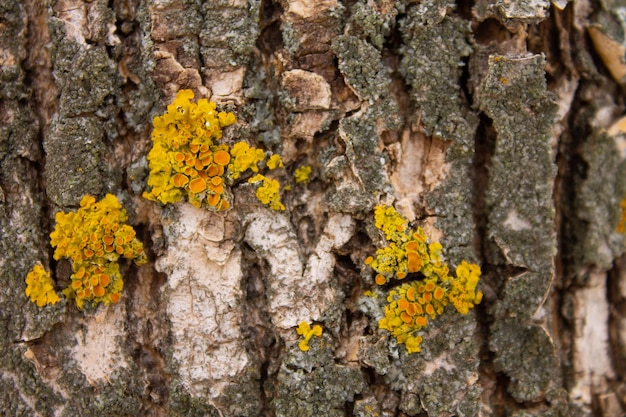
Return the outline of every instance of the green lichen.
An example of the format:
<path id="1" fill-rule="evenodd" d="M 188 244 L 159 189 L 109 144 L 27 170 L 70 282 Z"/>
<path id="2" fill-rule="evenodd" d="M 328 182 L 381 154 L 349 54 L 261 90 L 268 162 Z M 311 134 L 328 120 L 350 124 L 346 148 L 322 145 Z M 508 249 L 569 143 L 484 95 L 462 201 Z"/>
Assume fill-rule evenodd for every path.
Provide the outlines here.
<path id="1" fill-rule="evenodd" d="M 2 45 L 2 56 L 3 62 L 0 68 L 0 98 L 13 100 L 26 97 L 26 92 L 23 83 L 25 74 L 22 68 L 21 63 L 26 56 L 25 43 L 25 38 L 27 29 L 23 22 L 27 19 L 25 7 L 22 3 L 4 2 L 0 6 L 0 13 L 3 17 L 2 31 L 0 33 L 0 45 Z"/>
<path id="2" fill-rule="evenodd" d="M 402 57 L 400 69 L 406 81 L 411 87 L 411 99 L 417 107 L 418 118 L 427 135 L 457 141 L 468 146 L 472 145 L 471 140 L 475 116 L 469 110 L 460 85 L 464 58 L 470 54 L 472 49 L 468 41 L 470 28 L 465 20 L 446 15 L 446 2 L 436 2 L 430 1 L 425 4 L 407 6 L 406 17 L 400 21 L 399 29 L 403 40 L 401 51 Z"/>
<path id="3" fill-rule="evenodd" d="M 556 236 L 553 228 L 555 212 L 552 194 L 556 170 L 552 160 L 551 140 L 556 110 L 554 99 L 546 87 L 543 55 L 520 57 L 516 59 L 499 56 L 490 57 L 488 74 L 482 85 L 480 107 L 492 120 L 497 135 L 486 199 L 489 209 L 488 234 L 494 243 L 489 249 L 487 254 L 494 264 L 507 264 L 523 268 L 527 271 L 506 277 L 497 301 L 491 310 L 497 319 L 491 327 L 490 348 L 496 353 L 494 362 L 512 381 L 508 388 L 510 394 L 520 402 L 544 397 L 546 392 L 561 386 L 559 364 L 550 338 L 539 326 L 527 324 L 544 301 L 554 273 L 553 258 L 556 253 Z"/>
<path id="4" fill-rule="evenodd" d="M 0 272 L 0 286 L 4 289 L 0 294 L 1 309 L 0 320 L 0 402 L 3 410 L 10 410 L 12 416 L 54 415 L 55 409 L 63 403 L 62 397 L 45 382 L 35 367 L 23 356 L 26 349 L 25 341 L 39 338 L 56 324 L 63 320 L 63 307 L 58 304 L 47 308 L 45 312 L 37 313 L 38 308 L 24 297 L 25 285 L 24 279 L 30 267 L 38 260 L 46 262 L 45 238 L 42 229 L 43 209 L 39 195 L 37 171 L 27 159 L 37 155 L 27 151 L 37 147 L 38 124 L 32 112 L 26 111 L 28 107 L 15 100 L 3 100 L 3 111 L 17 116 L 3 121 L 0 133 L 0 189 L 13 192 L 3 192 L 0 207 L 0 252 L 2 256 Z M 3 15 L 6 27 L 16 24 L 23 25 L 23 5 L 16 3 L 10 3 L 14 8 L 8 13 L 7 5 L 0 6 L 7 14 Z M 19 82 L 15 82 L 16 92 L 22 88 Z"/>
<path id="5" fill-rule="evenodd" d="M 91 116 L 90 117 L 58 118 L 53 119 L 50 130 L 44 141 L 44 148 L 47 156 L 46 165 L 47 194 L 54 203 L 62 207 L 77 206 L 84 194 L 102 195 L 107 186 L 107 167 L 104 161 L 105 150 L 104 139 L 104 130 L 100 121 L 97 117 Z"/>
<path id="6" fill-rule="evenodd" d="M 347 118 L 341 119 L 339 126 L 340 135 L 346 145 L 346 149 L 345 154 L 352 169 L 358 178 L 362 186 L 365 193 L 373 196 L 377 193 L 393 191 L 388 181 L 386 170 L 387 157 L 378 150 L 379 139 L 376 127 L 376 121 L 369 113 L 361 116 L 354 116 Z"/>
<path id="7" fill-rule="evenodd" d="M 545 61 L 541 55 L 516 59 L 496 56 L 489 59 L 489 73 L 483 84 L 480 105 L 487 115 L 492 118 L 497 136 L 487 194 L 487 204 L 490 209 L 488 231 L 496 245 L 491 246 L 490 255 L 494 263 L 499 263 L 500 253 L 505 252 L 509 264 L 529 269 L 529 273 L 508 281 L 504 290 L 506 295 L 498 305 L 504 311 L 517 314 L 521 318 L 530 318 L 539 306 L 550 284 L 553 267 L 553 257 L 556 252 L 556 238 L 553 226 L 555 211 L 552 196 L 556 169 L 551 156 L 551 130 L 554 124 L 556 108 L 552 95 L 546 89 L 544 70 Z M 513 288 L 519 286 L 520 292 Z"/>
<path id="8" fill-rule="evenodd" d="M 333 42 L 332 47 L 334 52 L 339 59 L 339 69 L 344 76 L 347 84 L 352 87 L 359 97 L 366 100 L 377 100 L 388 93 L 391 80 L 387 69 L 382 62 L 382 55 L 380 51 L 370 44 L 363 40 L 354 36 L 344 36 L 337 37 Z"/>
<path id="9" fill-rule="evenodd" d="M 277 417 L 300 417 L 317 416 L 344 417 L 346 402 L 353 401 L 355 394 L 361 392 L 366 386 L 365 381 L 359 369 L 336 364 L 334 358 L 334 349 L 332 340 L 327 334 L 320 338 L 313 338 L 310 342 L 310 351 L 302 352 L 295 346 L 287 353 L 278 373 L 275 396 L 271 403 Z"/>
<path id="10" fill-rule="evenodd" d="M 171 383 L 171 391 L 168 406 L 169 412 L 172 417 L 222 417 L 219 411 L 214 406 L 210 405 L 207 401 L 191 396 L 182 384 L 174 377 Z"/>
<path id="11" fill-rule="evenodd" d="M 63 118 L 74 117 L 89 114 L 95 114 L 104 119 L 111 118 L 116 110 L 113 97 L 118 94 L 121 83 L 121 79 L 116 64 L 108 55 L 104 45 L 98 46 L 81 45 L 65 38 L 65 33 L 61 24 L 52 19 L 51 24 L 56 41 L 52 50 L 52 57 L 54 61 L 53 73 L 60 95 L 58 112 Z"/>
<path id="12" fill-rule="evenodd" d="M 519 401 L 531 401 L 537 398 L 545 398 L 558 404 L 563 397 L 563 392 L 558 389 L 561 379 L 559 361 L 553 353 L 554 348 L 550 337 L 541 327 L 534 325 L 523 325 L 514 319 L 503 319 L 494 324 L 491 328 L 490 348 L 496 355 L 495 364 L 497 370 L 506 372 L 511 379 L 508 391 Z"/>
<path id="13" fill-rule="evenodd" d="M 294 28 L 291 22 L 286 21 L 281 23 L 281 32 L 284 46 L 287 51 L 293 55 L 297 52 L 300 47 L 300 42 L 298 38 L 297 33 Z"/>
<path id="14" fill-rule="evenodd" d="M 244 65 L 250 62 L 256 39 L 259 35 L 259 12 L 260 2 L 247 2 L 238 7 L 233 6 L 233 3 L 225 0 L 207 2 L 199 2 L 202 16 L 202 28 L 200 32 L 200 52 L 205 66 L 212 68 L 227 65 L 233 66 Z"/>
<path id="15" fill-rule="evenodd" d="M 258 376 L 253 371 L 241 376 L 236 382 L 229 385 L 225 388 L 219 399 L 219 403 L 223 405 L 223 415 L 242 416 L 254 417 L 263 415 L 263 404 L 261 396 L 261 383 Z"/>
<path id="16" fill-rule="evenodd" d="M 369 2 L 361 0 L 352 7 L 350 17 L 347 23 L 350 34 L 361 38 L 367 38 L 371 44 L 375 46 L 377 49 L 382 50 L 385 39 L 390 33 L 395 24 L 395 19 L 398 13 L 397 5 L 386 10 L 388 7 L 380 1 L 376 2 Z"/>
<path id="17" fill-rule="evenodd" d="M 621 159 L 615 140 L 606 133 L 591 135 L 582 150 L 582 155 L 588 165 L 584 176 L 578 176 L 576 183 L 576 198 L 574 205 L 573 227 L 577 236 L 575 240 L 573 261 L 578 265 L 595 265 L 604 269 L 610 269 L 615 259 L 626 249 L 624 235 L 618 231 L 621 215 L 620 201 L 626 196 L 626 161 Z"/>

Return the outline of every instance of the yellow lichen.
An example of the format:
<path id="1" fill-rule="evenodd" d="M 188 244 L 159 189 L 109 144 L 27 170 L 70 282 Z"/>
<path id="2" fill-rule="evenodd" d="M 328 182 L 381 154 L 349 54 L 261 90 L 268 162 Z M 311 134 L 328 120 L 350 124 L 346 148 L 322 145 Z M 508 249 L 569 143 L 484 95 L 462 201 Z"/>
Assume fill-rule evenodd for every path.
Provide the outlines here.
<path id="1" fill-rule="evenodd" d="M 276 180 L 264 176 L 260 174 L 258 174 L 248 180 L 249 183 L 254 184 L 261 184 L 256 190 L 256 196 L 263 204 L 268 205 L 271 209 L 280 211 L 285 210 L 285 206 L 280 202 L 280 183 Z"/>
<path id="2" fill-rule="evenodd" d="M 216 111 L 216 104 L 205 99 L 199 99 L 195 104 L 189 101 L 195 97 L 191 90 L 181 90 L 163 115 L 155 117 L 153 121 L 154 128 L 152 134 L 153 146 L 147 157 L 150 169 L 148 181 L 149 191 L 142 194 L 145 198 L 165 204 L 182 201 L 185 197 L 192 204 L 198 207 L 203 205 L 212 210 L 224 210 L 230 207 L 229 197 L 222 185 L 214 185 L 214 178 L 224 179 L 225 169 L 231 159 L 227 145 L 217 143 L 222 137 L 222 128 L 237 122 L 234 113 Z"/>
<path id="3" fill-rule="evenodd" d="M 302 321 L 296 330 L 298 334 L 303 336 L 303 339 L 299 341 L 298 346 L 301 351 L 308 351 L 309 349 L 308 343 L 313 336 L 322 337 L 323 330 L 321 326 L 316 324 L 312 328 L 309 323 Z"/>
<path id="4" fill-rule="evenodd" d="M 309 166 L 307 165 L 303 165 L 295 169 L 294 174 L 295 182 L 299 184 L 308 182 L 313 169 Z"/>
<path id="5" fill-rule="evenodd" d="M 77 306 L 82 309 L 86 301 L 94 305 L 102 302 L 106 304 L 119 302 L 123 286 L 123 282 L 119 269 L 118 261 L 120 257 L 133 260 L 138 265 L 146 264 L 147 260 L 142 243 L 137 239 L 134 229 L 126 223 L 128 216 L 115 195 L 108 194 L 98 203 L 93 196 L 86 196 L 82 198 L 79 209 L 75 212 L 58 212 L 55 217 L 56 223 L 55 228 L 50 235 L 55 259 L 67 258 L 71 260 L 73 270 L 70 286 L 62 292 L 69 298 L 75 299 Z"/>
<path id="6" fill-rule="evenodd" d="M 259 165 L 265 158 L 265 152 L 261 149 L 253 147 L 244 142 L 237 142 L 231 147 L 227 144 L 218 142 L 222 139 L 222 128 L 237 122 L 234 113 L 216 111 L 216 103 L 201 98 L 195 103 L 189 101 L 195 97 L 191 90 L 181 90 L 163 115 L 154 118 L 152 136 L 153 146 L 147 157 L 150 171 L 147 183 L 150 190 L 142 194 L 145 198 L 165 204 L 176 203 L 185 199 L 196 207 L 205 207 L 211 210 L 222 211 L 231 207 L 229 187 L 247 171 L 259 172 Z M 257 191 L 257 196 L 276 210 L 284 210 L 274 180 L 267 179 Z M 280 155 L 271 155 L 266 163 L 267 169 L 275 169 L 284 166 Z"/>
<path id="7" fill-rule="evenodd" d="M 254 172 L 259 172 L 258 163 L 262 161 L 265 156 L 263 151 L 257 148 L 251 147 L 245 142 L 238 142 L 232 146 L 230 153 L 232 160 L 228 167 L 229 173 L 229 177 L 232 179 L 238 179 L 243 172 L 249 169 Z"/>
<path id="8" fill-rule="evenodd" d="M 281 157 L 277 154 L 272 154 L 274 155 L 271 155 L 267 162 L 267 167 L 271 170 L 284 167 L 284 164 Z"/>
<path id="9" fill-rule="evenodd" d="M 398 343 L 404 343 L 408 353 L 419 352 L 422 339 L 419 331 L 443 312 L 447 304 L 452 304 L 459 313 L 465 314 L 482 300 L 482 293 L 476 289 L 481 273 L 480 266 L 463 261 L 456 268 L 456 277 L 451 276 L 449 269 L 442 256 L 443 248 L 439 242 L 430 242 L 424 231 L 419 227 L 412 231 L 408 226 L 408 221 L 399 214 L 393 207 L 377 206 L 375 210 L 375 226 L 384 233 L 389 245 L 377 250 L 375 257 L 369 256 L 363 262 L 377 272 L 375 283 L 382 286 L 392 279 L 404 279 L 409 274 L 420 273 L 423 279 L 401 285 L 390 290 L 387 300 L 389 304 L 385 308 L 385 317 L 379 321 L 379 328 L 387 330 L 395 337 Z"/>
<path id="10" fill-rule="evenodd" d="M 49 272 L 46 271 L 41 264 L 36 264 L 27 276 L 25 280 L 26 284 L 25 294 L 30 298 L 31 302 L 36 303 L 39 308 L 49 304 L 55 304 L 61 300 L 55 291 L 51 277 Z"/>

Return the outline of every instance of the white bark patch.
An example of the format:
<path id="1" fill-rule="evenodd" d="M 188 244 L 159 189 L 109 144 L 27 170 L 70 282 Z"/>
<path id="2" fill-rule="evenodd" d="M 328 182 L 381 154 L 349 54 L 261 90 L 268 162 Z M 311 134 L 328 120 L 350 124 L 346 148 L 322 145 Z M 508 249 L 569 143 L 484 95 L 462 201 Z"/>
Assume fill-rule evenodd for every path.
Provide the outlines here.
<path id="1" fill-rule="evenodd" d="M 419 201 L 424 193 L 437 187 L 447 175 L 449 165 L 445 161 L 445 150 L 443 142 L 427 138 L 422 133 L 405 130 L 402 134 L 400 148 L 394 149 L 393 155 L 396 160 L 397 165 L 390 178 L 394 188 L 397 199 L 396 206 L 400 212 L 410 220 L 415 219 L 416 215 L 413 208 L 415 201 Z"/>
<path id="2" fill-rule="evenodd" d="M 79 369 L 90 383 L 96 384 L 109 382 L 113 372 L 122 368 L 127 368 L 127 362 L 122 352 L 120 344 L 125 338 L 124 323 L 126 314 L 124 303 L 112 305 L 93 316 L 86 316 L 83 331 L 76 334 L 77 344 L 72 350 L 72 355 Z"/>
<path id="3" fill-rule="evenodd" d="M 244 238 L 270 265 L 271 275 L 267 282 L 268 309 L 274 325 L 284 330 L 293 328 L 303 321 L 310 322 L 320 320 L 324 313 L 336 299 L 336 293 L 330 284 L 330 279 L 335 263 L 335 258 L 332 251 L 340 247 L 348 241 L 354 232 L 354 223 L 350 216 L 339 214 L 331 215 L 313 253 L 310 257 L 304 271 L 297 238 L 288 219 L 284 214 L 269 212 L 264 209 L 253 213 Z"/>
<path id="4" fill-rule="evenodd" d="M 288 3 L 289 7 L 288 12 L 297 16 L 302 19 L 308 19 L 316 15 L 322 14 L 329 9 L 338 7 L 338 2 L 335 0 L 289 0 Z"/>
<path id="5" fill-rule="evenodd" d="M 501 8 L 507 18 L 516 19 L 532 19 L 537 18 L 542 19 L 546 17 L 547 10 L 550 6 L 550 2 L 546 0 L 532 0 L 521 2 L 518 0 L 503 0 L 498 7 Z"/>
<path id="6" fill-rule="evenodd" d="M 592 396 L 607 391 L 607 379 L 614 378 L 611 362 L 608 335 L 609 306 L 607 298 L 606 277 L 606 271 L 592 271 L 590 275 L 587 287 L 577 292 L 575 300 L 574 313 L 576 326 L 575 331 L 573 351 L 573 361 L 575 384 L 569 393 L 573 402 L 587 408 L 591 406 Z"/>
<path id="7" fill-rule="evenodd" d="M 211 73 L 209 77 L 210 79 L 209 85 L 216 101 L 223 101 L 229 99 L 233 99 L 237 100 L 240 99 L 241 91 L 246 71 L 246 67 L 241 67 L 233 71 L 227 72 L 223 71 L 219 72 Z"/>
<path id="8" fill-rule="evenodd" d="M 507 217 L 504 223 L 504 225 L 511 229 L 515 231 L 528 230 L 532 229 L 532 225 L 527 221 L 521 218 L 516 210 L 511 210 L 507 213 Z"/>
<path id="9" fill-rule="evenodd" d="M 241 254 L 230 241 L 219 241 L 225 237 L 224 218 L 217 214 L 196 208 L 187 204 L 178 204 L 179 219 L 165 227 L 164 231 L 168 240 L 168 250 L 166 255 L 157 261 L 157 269 L 168 274 L 168 287 L 163 295 L 174 341 L 172 346 L 174 359 L 179 367 L 179 374 L 191 395 L 216 397 L 220 395 L 224 387 L 237 380 L 250 362 L 242 343 L 241 326 Z"/>
<path id="10" fill-rule="evenodd" d="M 55 4 L 53 9 L 56 17 L 63 23 L 66 38 L 71 40 L 77 43 L 85 45 L 87 40 L 94 41 L 98 41 L 98 27 L 101 25 L 106 26 L 107 32 L 105 43 L 110 46 L 119 44 L 120 40 L 115 33 L 116 29 L 115 23 L 111 21 L 109 16 L 103 15 L 101 10 L 98 6 L 98 2 L 93 2 L 82 0 L 60 0 Z"/>
<path id="11" fill-rule="evenodd" d="M 83 0 L 61 0 L 54 5 L 55 16 L 60 19 L 63 23 L 66 38 L 80 44 L 85 44 L 86 35 L 83 31 L 87 29 L 87 12 Z"/>
<path id="12" fill-rule="evenodd" d="M 449 352 L 444 352 L 443 354 L 431 361 L 427 362 L 427 363 L 423 372 L 423 376 L 429 376 L 433 374 L 436 370 L 441 369 L 451 373 L 455 371 L 457 368 L 456 366 L 451 360 Z"/>
<path id="13" fill-rule="evenodd" d="M 283 88 L 287 90 L 290 96 L 294 99 L 293 110 L 299 112 L 310 110 L 329 109 L 331 104 L 331 90 L 330 86 L 322 76 L 312 72 L 299 69 L 294 69 L 283 74 L 281 83 Z"/>

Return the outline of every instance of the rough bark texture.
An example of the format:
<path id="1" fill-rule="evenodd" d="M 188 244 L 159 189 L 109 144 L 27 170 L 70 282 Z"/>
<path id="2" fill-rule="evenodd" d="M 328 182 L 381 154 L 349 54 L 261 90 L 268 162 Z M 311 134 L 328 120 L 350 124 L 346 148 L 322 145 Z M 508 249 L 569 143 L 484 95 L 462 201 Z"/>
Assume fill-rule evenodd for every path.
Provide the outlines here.
<path id="1" fill-rule="evenodd" d="M 616 230 L 626 189 L 625 51 L 626 6 L 618 0 L 457 0 L 214 0 L 5 0 L 0 3 L 0 407 L 9 416 L 617 416 L 626 412 L 626 237 Z M 237 114 L 238 122 L 227 130 L 226 141 L 243 140 L 284 157 L 285 212 L 273 212 L 255 200 L 253 188 L 244 182 L 233 188 L 233 209 L 221 215 L 183 203 L 165 207 L 144 199 L 152 119 L 185 87 Z M 387 202 L 443 245 L 450 266 L 466 260 L 482 265 L 484 302 L 465 317 L 448 310 L 425 330 L 422 352 L 409 355 L 377 326 L 383 305 L 363 293 L 376 287 L 363 261 L 382 241 L 372 223 L 374 205 Z M 58 290 L 68 284 L 69 264 L 53 260 L 49 240 L 56 212 L 76 209 L 82 195 L 103 196 L 106 192 L 118 195 L 150 256 L 148 266 L 124 266 L 125 292 L 121 303 L 79 312 L 70 301 L 39 309 L 24 295 L 26 273 L 39 261 L 52 271 Z M 302 353 L 295 328 L 301 321 L 321 323 L 325 332 Z M 291 174 L 303 163 L 314 167 L 310 183 L 296 185 Z"/>

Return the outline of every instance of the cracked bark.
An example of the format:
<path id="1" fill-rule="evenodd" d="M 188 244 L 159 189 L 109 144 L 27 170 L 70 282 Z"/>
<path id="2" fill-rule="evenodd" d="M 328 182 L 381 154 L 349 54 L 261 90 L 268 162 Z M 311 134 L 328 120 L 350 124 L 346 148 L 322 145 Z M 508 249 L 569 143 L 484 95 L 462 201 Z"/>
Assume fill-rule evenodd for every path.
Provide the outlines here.
<path id="1" fill-rule="evenodd" d="M 26 0 L 0 4 L 0 283 L 0 406 L 10 416 L 258 416 L 622 415 L 626 410 L 626 243 L 616 228 L 620 215 L 619 202 L 626 197 L 626 135 L 623 94 L 626 15 L 617 0 L 552 1 L 268 0 L 200 1 L 192 0 Z M 183 87 L 236 113 L 239 123 L 227 129 L 225 140 L 242 140 L 284 156 L 286 212 L 272 212 L 257 203 L 252 189 L 243 182 L 233 188 L 234 207 L 223 216 L 183 204 L 164 208 L 141 198 L 146 179 L 151 122 Z M 387 202 L 441 243 L 452 267 L 464 259 L 482 265 L 484 301 L 466 317 L 447 311 L 426 329 L 421 353 L 408 355 L 376 327 L 381 308 L 362 294 L 375 286 L 362 261 L 382 243 L 372 224 L 372 208 Z M 58 290 L 69 282 L 70 265 L 52 259 L 49 238 L 57 210 L 74 210 L 83 194 L 102 196 L 109 191 L 119 196 L 151 258 L 148 266 L 124 268 L 125 290 L 121 304 L 80 313 L 70 302 L 38 310 L 24 295 L 25 275 L 38 260 L 52 270 Z M 325 333 L 300 352 L 295 328 L 300 321 L 321 323 Z M 313 167 L 311 182 L 295 185 L 290 174 L 304 163 Z"/>

